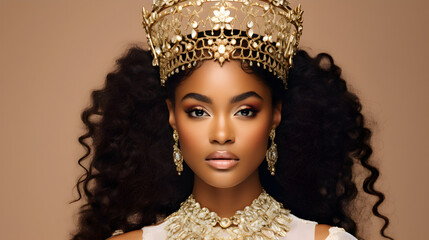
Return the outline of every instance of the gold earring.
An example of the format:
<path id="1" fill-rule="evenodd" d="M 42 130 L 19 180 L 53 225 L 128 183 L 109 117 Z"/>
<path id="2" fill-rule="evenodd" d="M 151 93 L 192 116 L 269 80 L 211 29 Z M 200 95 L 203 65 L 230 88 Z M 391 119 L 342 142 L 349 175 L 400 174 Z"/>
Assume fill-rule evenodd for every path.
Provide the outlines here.
<path id="1" fill-rule="evenodd" d="M 183 157 L 181 153 L 181 151 L 178 146 L 179 136 L 177 130 L 174 130 L 173 133 L 173 138 L 175 142 L 173 146 L 173 159 L 176 166 L 176 170 L 178 173 L 178 175 L 181 175 L 181 173 L 183 170 Z"/>
<path id="2" fill-rule="evenodd" d="M 275 165 L 277 161 L 278 157 L 277 146 L 274 142 L 275 136 L 275 129 L 272 129 L 270 133 L 271 145 L 269 149 L 267 150 L 266 154 L 266 158 L 268 165 L 268 170 L 270 171 L 271 175 L 275 175 Z"/>

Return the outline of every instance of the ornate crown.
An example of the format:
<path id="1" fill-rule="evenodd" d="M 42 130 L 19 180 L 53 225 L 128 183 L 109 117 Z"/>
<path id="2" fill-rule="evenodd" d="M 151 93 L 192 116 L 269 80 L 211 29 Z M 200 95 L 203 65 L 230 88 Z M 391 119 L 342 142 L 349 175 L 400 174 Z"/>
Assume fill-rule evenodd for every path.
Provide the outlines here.
<path id="1" fill-rule="evenodd" d="M 302 31 L 302 11 L 300 5 L 293 10 L 289 6 L 289 2 L 285 0 L 154 0 L 153 9 L 149 12 L 143 8 L 143 26 L 147 34 L 148 43 L 153 55 L 153 65 L 160 67 L 161 85 L 165 85 L 167 78 L 187 68 L 191 68 L 196 65 L 198 61 L 213 59 L 221 64 L 231 59 L 247 61 L 250 66 L 256 65 L 267 69 L 283 81 L 286 87 L 288 71 L 292 66 L 292 59 L 297 49 Z"/>

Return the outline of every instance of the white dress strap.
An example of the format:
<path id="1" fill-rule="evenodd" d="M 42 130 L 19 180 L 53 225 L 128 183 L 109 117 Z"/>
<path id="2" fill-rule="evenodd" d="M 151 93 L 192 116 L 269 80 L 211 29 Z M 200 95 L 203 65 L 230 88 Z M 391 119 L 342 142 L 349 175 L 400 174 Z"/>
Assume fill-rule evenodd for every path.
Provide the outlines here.
<path id="1" fill-rule="evenodd" d="M 290 240 L 314 240 L 315 232 L 315 227 L 317 224 L 317 222 L 305 220 L 299 218 L 292 214 L 289 215 L 292 217 L 292 221 L 290 224 L 290 230 L 285 238 L 281 238 L 281 240 L 285 239 Z"/>
<path id="2" fill-rule="evenodd" d="M 142 239 L 145 240 L 153 240 L 157 239 L 161 240 L 167 239 L 167 233 L 164 228 L 165 228 L 166 222 L 164 221 L 163 223 L 156 225 L 143 227 L 142 230 L 143 231 L 142 235 Z"/>
<path id="3" fill-rule="evenodd" d="M 335 227 L 331 227 L 329 230 L 329 234 L 326 240 L 356 240 L 358 239 L 348 233 L 342 228 Z"/>

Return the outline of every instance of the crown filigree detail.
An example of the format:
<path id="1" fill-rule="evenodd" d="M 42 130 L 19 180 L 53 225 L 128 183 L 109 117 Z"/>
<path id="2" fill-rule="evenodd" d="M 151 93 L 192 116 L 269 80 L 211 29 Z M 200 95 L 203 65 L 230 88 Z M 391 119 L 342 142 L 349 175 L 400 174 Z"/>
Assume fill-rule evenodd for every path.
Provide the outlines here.
<path id="1" fill-rule="evenodd" d="M 153 56 L 153 65 L 160 68 L 161 83 L 163 87 L 168 78 L 182 70 L 196 66 L 198 61 L 213 59 L 221 65 L 230 60 L 238 60 L 247 61 L 250 66 L 256 65 L 267 69 L 284 81 L 285 87 L 289 69 L 293 63 L 293 57 L 296 52 L 302 32 L 303 12 L 299 4 L 294 10 L 289 7 L 289 2 L 285 0 L 154 0 L 152 11 L 148 11 L 143 8 L 143 26 L 147 34 L 148 43 Z"/>

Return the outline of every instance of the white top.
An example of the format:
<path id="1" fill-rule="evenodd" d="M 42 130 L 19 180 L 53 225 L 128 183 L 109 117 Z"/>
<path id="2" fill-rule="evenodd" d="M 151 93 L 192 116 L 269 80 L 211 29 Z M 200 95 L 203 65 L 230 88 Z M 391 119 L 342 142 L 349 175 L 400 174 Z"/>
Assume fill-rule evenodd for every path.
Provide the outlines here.
<path id="1" fill-rule="evenodd" d="M 316 222 L 304 220 L 290 214 L 292 218 L 292 222 L 290 224 L 290 230 L 286 236 L 279 239 L 280 240 L 314 240 Z M 158 225 L 145 227 L 141 230 L 143 230 L 143 240 L 160 240 L 167 239 L 167 233 L 165 229 L 166 221 Z M 344 229 L 336 227 L 331 227 L 329 230 L 329 236 L 324 240 L 358 240 L 350 234 L 344 231 Z"/>

